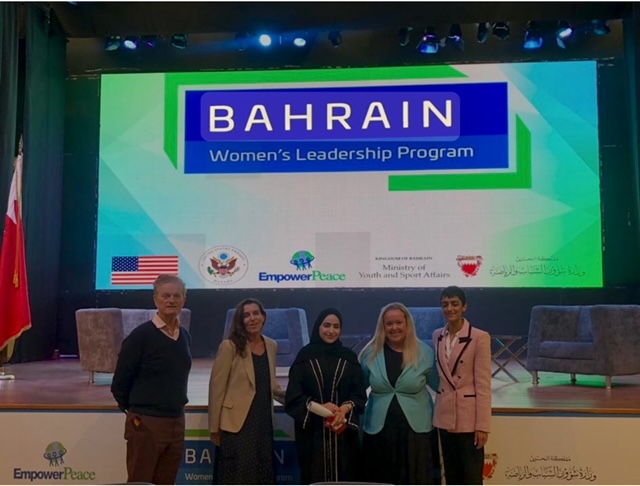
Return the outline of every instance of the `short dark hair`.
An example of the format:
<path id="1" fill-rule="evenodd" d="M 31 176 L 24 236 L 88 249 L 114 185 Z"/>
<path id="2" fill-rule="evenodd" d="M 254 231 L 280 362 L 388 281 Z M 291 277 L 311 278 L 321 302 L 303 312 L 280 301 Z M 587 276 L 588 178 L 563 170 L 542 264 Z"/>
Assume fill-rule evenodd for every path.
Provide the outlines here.
<path id="1" fill-rule="evenodd" d="M 153 292 L 155 296 L 159 287 L 167 283 L 176 283 L 181 286 L 182 290 L 183 297 L 186 296 L 187 291 L 186 286 L 184 282 L 181 278 L 176 275 L 168 274 L 160 274 L 156 279 L 153 284 Z"/>
<path id="2" fill-rule="evenodd" d="M 463 305 L 467 304 L 466 303 L 466 296 L 464 291 L 460 287 L 454 286 L 450 286 L 445 288 L 442 292 L 440 298 L 440 302 L 445 298 L 453 298 L 458 297 Z"/>

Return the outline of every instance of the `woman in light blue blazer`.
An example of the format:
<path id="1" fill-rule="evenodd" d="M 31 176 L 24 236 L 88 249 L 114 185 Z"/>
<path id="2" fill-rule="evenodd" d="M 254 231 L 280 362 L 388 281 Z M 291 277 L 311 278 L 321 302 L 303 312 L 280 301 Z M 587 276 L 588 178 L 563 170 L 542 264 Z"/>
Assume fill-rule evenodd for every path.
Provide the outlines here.
<path id="1" fill-rule="evenodd" d="M 374 336 L 359 355 L 367 386 L 372 387 L 365 410 L 363 428 L 363 458 L 368 467 L 365 473 L 372 482 L 396 484 L 434 484 L 433 456 L 438 452 L 432 451 L 433 435 L 432 429 L 433 402 L 426 386 L 438 391 L 439 379 L 435 364 L 434 350 L 417 338 L 413 318 L 406 307 L 399 303 L 391 303 L 384 307 L 380 314 Z"/>

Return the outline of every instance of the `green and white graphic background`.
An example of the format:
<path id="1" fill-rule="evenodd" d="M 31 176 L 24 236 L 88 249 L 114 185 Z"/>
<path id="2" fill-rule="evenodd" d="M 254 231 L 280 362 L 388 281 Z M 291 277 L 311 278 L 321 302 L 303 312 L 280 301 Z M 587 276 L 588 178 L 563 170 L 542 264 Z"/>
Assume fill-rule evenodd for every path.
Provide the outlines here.
<path id="1" fill-rule="evenodd" d="M 101 85 L 101 122 L 96 289 L 122 288 L 110 284 L 112 256 L 180 255 L 180 273 L 189 288 L 350 287 L 439 287 L 454 284 L 471 287 L 602 287 L 602 267 L 596 62 L 595 61 L 256 72 L 103 75 Z M 507 81 L 509 86 L 510 168 L 505 171 L 394 173 L 354 173 L 219 175 L 184 175 L 182 158 L 185 90 L 194 89 L 300 86 L 364 86 L 394 84 L 445 84 Z M 227 286 L 208 282 L 198 269 L 201 256 L 210 248 L 222 245 L 239 248 L 248 258 L 248 271 L 242 279 Z M 289 262 L 294 252 L 306 249 L 315 256 L 314 269 L 326 273 L 347 275 L 344 281 L 259 282 L 258 273 L 294 274 L 298 271 Z M 475 276 L 465 276 L 458 264 L 458 256 L 483 258 Z M 395 270 L 388 265 L 415 268 Z"/>

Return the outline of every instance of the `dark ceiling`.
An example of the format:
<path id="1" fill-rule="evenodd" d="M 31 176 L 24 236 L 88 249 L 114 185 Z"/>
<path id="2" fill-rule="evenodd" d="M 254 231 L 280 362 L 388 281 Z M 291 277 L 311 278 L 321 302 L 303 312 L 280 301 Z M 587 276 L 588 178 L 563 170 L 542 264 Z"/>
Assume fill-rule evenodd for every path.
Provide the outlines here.
<path id="1" fill-rule="evenodd" d="M 631 15 L 633 2 L 367 2 L 298 2 L 59 2 L 40 5 L 52 9 L 68 37 L 86 38 L 101 37 L 118 34 L 150 34 L 167 35 L 178 33 L 254 32 L 261 29 L 281 31 L 306 30 L 351 30 L 406 26 L 422 27 L 436 23 L 467 23 L 499 21 L 620 19 Z"/>

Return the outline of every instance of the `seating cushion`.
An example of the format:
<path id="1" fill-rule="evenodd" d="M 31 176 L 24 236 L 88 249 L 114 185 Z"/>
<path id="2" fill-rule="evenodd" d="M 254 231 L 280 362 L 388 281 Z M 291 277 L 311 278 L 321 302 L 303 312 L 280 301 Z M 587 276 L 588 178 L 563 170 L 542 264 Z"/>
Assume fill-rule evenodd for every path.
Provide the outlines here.
<path id="1" fill-rule="evenodd" d="M 277 354 L 280 355 L 287 355 L 291 353 L 292 351 L 292 345 L 290 340 L 288 339 L 277 339 L 275 340 L 278 346 L 278 349 Z"/>
<path id="2" fill-rule="evenodd" d="M 122 315 L 122 320 L 124 329 L 124 333 L 125 337 L 129 335 L 134 329 L 143 323 L 151 319 L 155 312 L 151 312 L 147 309 L 121 309 Z"/>
<path id="3" fill-rule="evenodd" d="M 595 359 L 595 346 L 593 342 L 580 342 L 558 341 L 545 341 L 540 344 L 539 353 L 539 357 L 566 359 L 593 360 Z"/>

